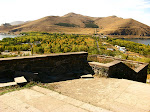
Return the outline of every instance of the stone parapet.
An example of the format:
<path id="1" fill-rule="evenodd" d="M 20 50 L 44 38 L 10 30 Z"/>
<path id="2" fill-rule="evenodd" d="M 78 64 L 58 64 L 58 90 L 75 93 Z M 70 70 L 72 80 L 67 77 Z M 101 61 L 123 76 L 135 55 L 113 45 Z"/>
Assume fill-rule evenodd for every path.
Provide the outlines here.
<path id="1" fill-rule="evenodd" d="M 88 53 L 86 52 L 72 52 L 70 53 L 60 53 L 44 55 L 30 56 L 21 57 L 5 58 L 0 59 L 0 78 L 5 77 L 13 78 L 17 76 L 22 76 L 22 75 L 26 78 L 31 80 L 33 74 L 33 77 L 37 76 L 36 79 L 42 79 L 45 81 L 49 79 L 50 79 L 53 81 L 65 80 L 65 79 L 70 77 L 71 79 L 72 77 L 76 78 L 80 75 L 84 74 L 84 70 L 90 70 L 90 66 L 88 64 L 87 59 Z"/>
<path id="2" fill-rule="evenodd" d="M 106 58 L 113 59 L 114 61 L 104 64 L 105 63 L 93 62 L 89 62 L 89 64 L 92 68 L 95 74 L 100 76 L 101 77 L 107 77 L 123 79 L 127 79 L 135 81 L 144 82 L 145 84 L 147 77 L 147 69 L 149 64 L 147 63 L 138 62 L 129 60 L 116 59 L 116 58 L 109 56 L 99 56 L 98 54 L 97 58 Z M 124 63 L 126 62 L 130 63 L 134 64 L 133 63 L 138 65 L 137 68 L 133 69 L 129 67 Z"/>

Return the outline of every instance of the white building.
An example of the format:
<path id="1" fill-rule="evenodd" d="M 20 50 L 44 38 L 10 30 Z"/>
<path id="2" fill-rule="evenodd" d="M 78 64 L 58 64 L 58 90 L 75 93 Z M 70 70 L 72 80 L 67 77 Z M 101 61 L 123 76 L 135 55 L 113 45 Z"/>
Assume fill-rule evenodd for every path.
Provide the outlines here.
<path id="1" fill-rule="evenodd" d="M 117 48 L 119 49 L 117 50 L 124 52 L 125 53 L 126 52 L 126 48 L 125 47 L 121 47 L 117 45 L 114 46 Z"/>
<path id="2" fill-rule="evenodd" d="M 123 52 L 126 52 L 126 48 L 124 47 L 120 47 L 119 50 Z"/>
<path id="3" fill-rule="evenodd" d="M 114 49 L 112 48 L 107 48 L 107 50 L 114 51 Z"/>

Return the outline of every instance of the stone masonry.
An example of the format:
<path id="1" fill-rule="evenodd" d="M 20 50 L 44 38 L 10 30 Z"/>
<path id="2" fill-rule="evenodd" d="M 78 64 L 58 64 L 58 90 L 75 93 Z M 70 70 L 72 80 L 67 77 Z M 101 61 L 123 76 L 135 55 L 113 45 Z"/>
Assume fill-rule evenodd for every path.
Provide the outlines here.
<path id="1" fill-rule="evenodd" d="M 51 82 L 65 80 L 80 78 L 80 76 L 88 74 L 97 74 L 102 77 L 110 77 L 112 78 L 127 79 L 146 83 L 147 73 L 148 63 L 135 62 L 131 62 L 138 66 L 134 69 L 133 69 L 124 64 L 123 61 L 130 62 L 126 60 L 119 60 L 115 59 L 112 57 L 114 61 L 105 64 L 96 62 L 90 62 L 88 63 L 87 59 L 88 53 L 86 52 L 73 52 L 71 53 L 64 53 L 44 55 L 30 56 L 23 57 L 3 58 L 0 59 L 0 79 L 15 79 L 13 78 L 23 76 L 29 81 L 34 80 L 32 81 Z M 112 58 L 110 57 L 104 57 L 103 55 L 103 58 Z"/>
<path id="2" fill-rule="evenodd" d="M 52 82 L 53 81 L 57 81 L 75 78 L 81 77 L 78 75 L 84 74 L 84 71 L 88 69 L 88 70 L 92 70 L 87 61 L 88 52 L 75 52 L 73 53 L 64 53 L 54 54 L 44 55 L 32 56 L 20 57 L 6 58 L 0 59 L 0 78 L 12 78 L 20 76 L 24 76 L 26 79 L 31 80 L 40 80 L 47 81 L 49 82 L 50 80 L 47 79 L 51 79 Z"/>
<path id="3" fill-rule="evenodd" d="M 110 58 L 114 60 L 115 61 L 110 62 L 105 64 L 96 62 L 89 62 L 89 64 L 92 68 L 95 73 L 96 74 L 100 76 L 101 77 L 107 77 L 114 78 L 125 79 L 141 82 L 145 83 L 147 78 L 147 69 L 149 64 L 147 63 L 137 62 L 129 60 L 122 60 L 116 59 L 112 57 L 108 56 L 110 57 L 101 56 L 104 58 L 109 58 L 110 60 Z M 137 66 L 138 64 L 138 67 L 134 69 L 133 69 L 129 67 L 125 64 L 124 63 L 124 62 L 133 63 Z M 100 58 L 99 56 L 96 57 Z"/>

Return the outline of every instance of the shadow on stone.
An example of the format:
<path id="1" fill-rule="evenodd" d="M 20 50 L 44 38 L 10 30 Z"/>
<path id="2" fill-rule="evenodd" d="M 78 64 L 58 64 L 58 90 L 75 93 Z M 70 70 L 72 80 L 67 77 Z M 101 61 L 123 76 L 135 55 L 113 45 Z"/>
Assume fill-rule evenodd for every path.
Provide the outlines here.
<path id="1" fill-rule="evenodd" d="M 13 77 L 12 79 L 8 78 L 2 78 L 1 80 L 0 78 L 0 83 L 14 82 L 12 81 L 14 81 Z"/>
<path id="2" fill-rule="evenodd" d="M 7 69 L 0 71 L 0 83 L 2 83 L 13 82 L 14 81 L 14 77 L 15 71 Z"/>

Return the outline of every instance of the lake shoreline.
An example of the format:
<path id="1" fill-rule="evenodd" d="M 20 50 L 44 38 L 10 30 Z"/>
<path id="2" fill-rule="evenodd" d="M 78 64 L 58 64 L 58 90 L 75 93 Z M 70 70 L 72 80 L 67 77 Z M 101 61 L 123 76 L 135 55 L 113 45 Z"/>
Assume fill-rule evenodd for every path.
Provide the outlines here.
<path id="1" fill-rule="evenodd" d="M 128 35 L 108 35 L 108 37 L 116 39 L 120 39 L 128 41 L 131 41 L 137 43 L 148 45 L 150 45 L 150 36 L 142 36 Z"/>
<path id="2" fill-rule="evenodd" d="M 108 35 L 108 37 L 119 39 L 150 39 L 150 36 L 144 36 L 130 35 Z"/>
<path id="3" fill-rule="evenodd" d="M 122 38 L 122 40 L 131 41 L 137 43 L 148 45 L 150 45 L 150 38 L 145 38 L 147 39 L 143 38 Z"/>
<path id="4" fill-rule="evenodd" d="M 150 39 L 150 37 L 144 37 L 140 38 L 142 37 L 131 38 L 127 37 L 129 38 L 125 37 L 126 38 L 122 37 L 120 38 L 116 37 L 116 39 Z"/>
<path id="5" fill-rule="evenodd" d="M 22 35 L 18 35 L 12 34 L 14 35 L 10 34 L 5 34 L 7 33 L 4 34 L 0 33 L 0 40 L 2 40 L 4 38 L 9 38 L 7 37 L 12 38 L 13 38 L 21 36 Z"/>

